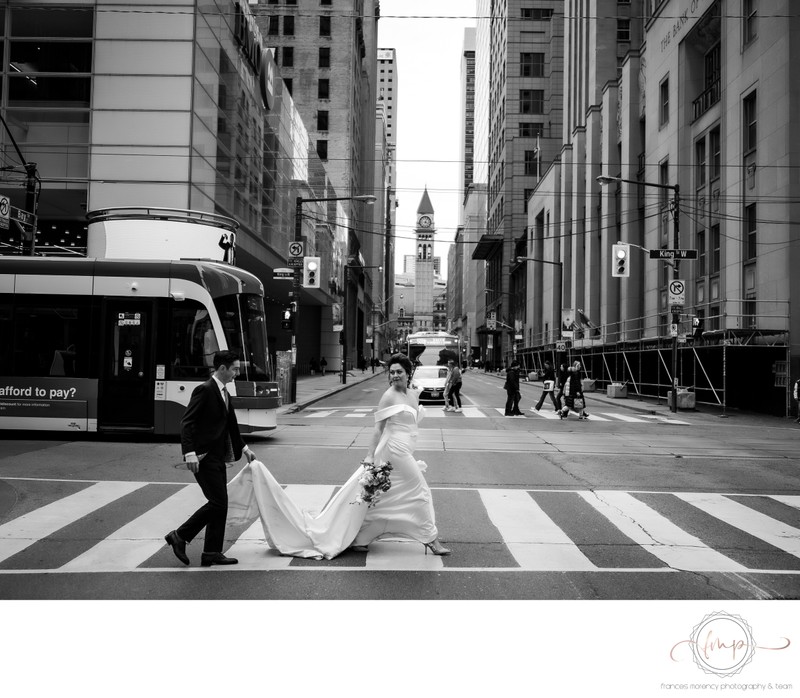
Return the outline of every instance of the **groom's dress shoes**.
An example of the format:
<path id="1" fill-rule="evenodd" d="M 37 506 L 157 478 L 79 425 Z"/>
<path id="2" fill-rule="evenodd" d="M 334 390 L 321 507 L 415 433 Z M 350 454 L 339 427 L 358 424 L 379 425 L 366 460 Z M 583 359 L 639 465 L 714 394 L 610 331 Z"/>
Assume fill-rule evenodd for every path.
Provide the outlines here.
<path id="1" fill-rule="evenodd" d="M 186 553 L 186 542 L 181 539 L 175 530 L 173 530 L 164 537 L 168 545 L 171 546 L 175 555 L 180 561 L 186 565 L 190 565 L 190 561 Z"/>
<path id="2" fill-rule="evenodd" d="M 201 566 L 206 567 L 214 565 L 229 565 L 238 564 L 238 559 L 227 557 L 221 553 L 207 553 L 203 552 L 201 558 Z"/>

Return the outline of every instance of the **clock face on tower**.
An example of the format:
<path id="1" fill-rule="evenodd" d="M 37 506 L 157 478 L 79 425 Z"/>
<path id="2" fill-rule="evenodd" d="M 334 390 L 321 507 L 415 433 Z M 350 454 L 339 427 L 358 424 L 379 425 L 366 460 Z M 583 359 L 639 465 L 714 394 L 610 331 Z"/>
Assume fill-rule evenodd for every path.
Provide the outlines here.
<path id="1" fill-rule="evenodd" d="M 426 215 L 424 215 L 419 218 L 419 226 L 422 227 L 427 228 L 431 226 L 432 222 L 431 218 Z"/>

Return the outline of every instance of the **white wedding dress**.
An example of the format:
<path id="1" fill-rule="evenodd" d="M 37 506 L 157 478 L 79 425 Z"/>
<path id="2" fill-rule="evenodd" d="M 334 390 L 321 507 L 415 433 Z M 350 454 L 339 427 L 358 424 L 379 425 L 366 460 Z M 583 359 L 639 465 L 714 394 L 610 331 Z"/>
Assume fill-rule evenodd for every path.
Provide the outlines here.
<path id="1" fill-rule="evenodd" d="M 255 461 L 245 466 L 228 484 L 228 522 L 233 525 L 248 525 L 260 517 L 267 543 L 284 555 L 308 558 L 333 558 L 351 545 L 366 545 L 381 537 L 404 537 L 424 543 L 431 542 L 438 537 L 431 494 L 423 474 L 425 463 L 414 458 L 414 451 L 419 423 L 424 415 L 424 408 L 401 404 L 387 407 L 376 412 L 375 421 L 387 420 L 373 459 L 376 463 L 391 462 L 391 489 L 382 493 L 373 507 L 356 501 L 361 489 L 359 480 L 365 469 L 361 465 L 319 512 L 302 510 L 291 500 L 263 463 Z"/>

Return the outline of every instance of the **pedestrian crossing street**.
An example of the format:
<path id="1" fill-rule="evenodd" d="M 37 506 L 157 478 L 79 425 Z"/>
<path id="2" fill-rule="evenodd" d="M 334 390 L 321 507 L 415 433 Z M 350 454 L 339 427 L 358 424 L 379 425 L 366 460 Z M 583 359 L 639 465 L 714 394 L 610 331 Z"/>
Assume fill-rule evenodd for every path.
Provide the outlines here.
<path id="1" fill-rule="evenodd" d="M 425 420 L 460 419 L 486 419 L 504 416 L 504 408 L 473 406 L 463 406 L 461 413 L 447 412 L 438 406 L 425 406 Z M 591 410 L 586 421 L 599 422 L 660 423 L 678 425 L 691 425 L 689 422 L 658 415 L 632 414 Z M 307 408 L 302 415 L 309 419 L 344 418 L 357 420 L 368 418 L 372 419 L 375 411 L 373 407 L 351 408 Z M 561 421 L 557 412 L 546 406 L 539 411 L 529 409 L 524 416 L 508 417 L 510 419 L 539 419 Z M 565 421 L 570 422 L 580 421 L 573 411 Z"/>
<path id="2" fill-rule="evenodd" d="M 186 568 L 176 560 L 162 538 L 204 501 L 196 484 L 126 482 L 46 481 L 29 478 L 6 479 L 20 494 L 18 501 L 35 501 L 40 505 L 0 518 L 0 575 L 34 573 L 154 572 L 221 573 L 280 570 L 442 571 L 571 572 L 702 572 L 800 574 L 800 496 L 600 490 L 536 490 L 497 488 L 433 488 L 440 538 L 454 553 L 448 557 L 425 555 L 421 544 L 399 540 L 373 542 L 366 554 L 348 551 L 331 561 L 303 560 L 279 555 L 267 547 L 259 520 L 246 527 L 227 529 L 226 553 L 239 559 L 237 566 L 205 568 L 198 567 L 202 544 L 198 539 L 187 548 L 194 565 Z M 326 485 L 289 485 L 286 490 L 302 509 L 320 510 L 338 488 Z"/>

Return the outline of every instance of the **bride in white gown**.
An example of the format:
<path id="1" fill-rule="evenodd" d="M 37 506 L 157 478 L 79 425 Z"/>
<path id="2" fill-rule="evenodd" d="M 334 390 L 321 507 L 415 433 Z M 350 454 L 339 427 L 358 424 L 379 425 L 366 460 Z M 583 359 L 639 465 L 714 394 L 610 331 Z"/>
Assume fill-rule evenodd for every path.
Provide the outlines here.
<path id="1" fill-rule="evenodd" d="M 249 524 L 260 517 L 268 545 L 285 555 L 308 558 L 333 558 L 349 547 L 361 549 L 381 537 L 404 537 L 420 542 L 435 555 L 449 555 L 450 551 L 439 543 L 431 492 L 422 473 L 426 466 L 414 457 L 417 428 L 424 412 L 410 383 L 413 367 L 406 355 L 398 354 L 391 358 L 388 366 L 390 386 L 382 397 L 375 415 L 375 434 L 363 463 L 319 513 L 301 510 L 289 497 L 264 464 L 258 461 L 247 464 L 228 485 L 228 522 L 235 525 Z M 372 506 L 359 500 L 366 465 L 391 463 L 389 491 L 381 492 Z"/>

